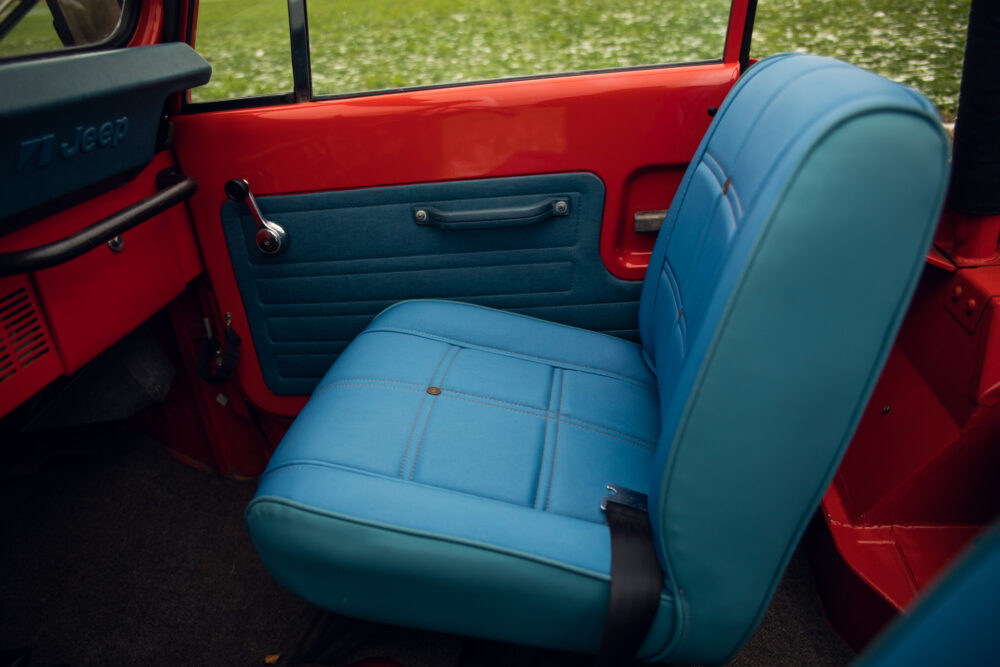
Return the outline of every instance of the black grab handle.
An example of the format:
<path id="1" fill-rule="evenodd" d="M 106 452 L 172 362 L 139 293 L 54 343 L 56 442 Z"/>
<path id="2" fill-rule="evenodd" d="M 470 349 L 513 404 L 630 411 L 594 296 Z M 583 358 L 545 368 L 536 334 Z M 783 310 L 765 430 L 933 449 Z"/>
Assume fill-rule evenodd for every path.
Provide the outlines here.
<path id="1" fill-rule="evenodd" d="M 565 196 L 552 196 L 533 204 L 525 206 L 455 211 L 445 211 L 429 206 L 418 206 L 414 208 L 414 219 L 417 225 L 431 226 L 444 230 L 463 230 L 486 229 L 529 225 L 545 221 L 555 217 L 569 216 L 570 210 L 570 199 Z"/>
<path id="2" fill-rule="evenodd" d="M 158 178 L 158 182 L 167 181 L 172 183 L 153 195 L 91 225 L 70 237 L 45 245 L 13 252 L 0 253 L 0 277 L 40 270 L 71 260 L 93 249 L 188 198 L 197 190 L 197 184 L 193 178 L 179 174 L 165 174 L 161 172 L 162 179 Z"/>

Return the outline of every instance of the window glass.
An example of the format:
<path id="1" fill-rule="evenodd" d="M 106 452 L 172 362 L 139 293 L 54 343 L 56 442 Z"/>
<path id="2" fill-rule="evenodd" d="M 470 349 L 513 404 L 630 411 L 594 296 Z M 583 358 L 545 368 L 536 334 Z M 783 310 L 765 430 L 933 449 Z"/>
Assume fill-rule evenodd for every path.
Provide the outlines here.
<path id="1" fill-rule="evenodd" d="M 448 0 L 308 0 L 308 18 L 314 95 L 321 95 L 530 75 L 692 61 L 722 59 L 731 0 Z"/>
<path id="2" fill-rule="evenodd" d="M 65 47 L 99 44 L 112 36 L 118 27 L 122 16 L 122 7 L 118 0 L 50 0 L 35 3 L 16 0 L 10 2 L 0 2 L 0 57 L 18 56 L 55 50 Z"/>
<path id="3" fill-rule="evenodd" d="M 191 98 L 193 103 L 277 93 L 286 93 L 293 90 L 287 1 L 283 0 L 199 0 L 194 48 L 213 66 L 212 78 L 207 85 L 192 89 Z"/>
<path id="4" fill-rule="evenodd" d="M 787 51 L 802 51 L 839 58 L 906 84 L 922 92 L 935 102 L 946 121 L 954 119 L 956 114 L 970 0 L 856 0 L 832 2 L 806 2 L 802 0 L 760 0 L 753 32 L 752 55 L 756 58 Z"/>

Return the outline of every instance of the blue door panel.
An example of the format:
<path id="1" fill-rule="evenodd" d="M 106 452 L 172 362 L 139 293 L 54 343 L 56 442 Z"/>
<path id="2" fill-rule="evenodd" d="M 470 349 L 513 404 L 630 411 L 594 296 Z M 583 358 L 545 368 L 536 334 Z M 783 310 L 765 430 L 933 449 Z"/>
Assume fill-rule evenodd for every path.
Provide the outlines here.
<path id="1" fill-rule="evenodd" d="M 265 382 L 278 395 L 307 395 L 353 337 L 380 311 L 398 301 L 419 298 L 446 298 L 510 310 L 636 340 L 640 282 L 619 280 L 607 272 L 600 258 L 599 242 L 604 200 L 604 184 L 591 173 L 575 173 L 387 187 L 259 198 L 263 214 L 288 232 L 288 248 L 280 255 L 266 255 L 256 250 L 254 223 L 245 205 L 227 201 L 221 211 L 223 227 Z M 444 229 L 416 223 L 417 209 L 474 218 L 493 211 L 470 228 Z M 512 210 L 533 208 L 549 200 L 567 202 L 568 211 L 539 221 L 503 220 Z"/>

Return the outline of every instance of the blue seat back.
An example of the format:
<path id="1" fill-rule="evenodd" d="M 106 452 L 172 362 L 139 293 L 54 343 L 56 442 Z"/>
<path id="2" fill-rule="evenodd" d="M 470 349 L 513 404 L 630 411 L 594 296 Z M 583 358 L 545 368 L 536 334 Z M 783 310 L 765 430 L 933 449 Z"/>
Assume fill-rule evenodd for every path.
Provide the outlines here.
<path id="1" fill-rule="evenodd" d="M 650 509 L 657 551 L 676 599 L 678 634 L 665 653 L 672 661 L 724 659 L 752 633 L 802 532 L 832 476 L 864 408 L 914 290 L 942 203 L 947 179 L 948 142 L 932 104 L 911 90 L 836 60 L 792 54 L 765 59 L 743 77 L 720 110 L 695 155 L 662 228 L 643 287 L 639 325 L 645 354 L 658 379 L 663 427 L 650 483 Z"/>

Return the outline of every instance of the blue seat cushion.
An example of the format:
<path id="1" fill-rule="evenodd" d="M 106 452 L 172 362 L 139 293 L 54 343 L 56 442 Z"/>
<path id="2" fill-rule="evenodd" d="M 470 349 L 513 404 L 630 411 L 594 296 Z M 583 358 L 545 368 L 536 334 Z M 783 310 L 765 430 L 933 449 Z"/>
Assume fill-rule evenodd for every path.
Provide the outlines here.
<path id="1" fill-rule="evenodd" d="M 636 344 L 606 335 L 482 307 L 443 301 L 410 301 L 385 310 L 349 347 L 321 382 L 271 460 L 246 515 L 252 537 L 267 567 L 284 586 L 310 600 L 353 616 L 395 620 L 385 607 L 398 607 L 398 623 L 426 619 L 425 626 L 468 634 L 483 634 L 483 614 L 523 642 L 560 646 L 577 650 L 596 649 L 606 605 L 611 543 L 599 504 L 609 481 L 645 492 L 661 423 L 656 382 Z M 665 590 L 660 623 L 672 623 L 670 595 Z M 441 581 L 442 575 L 466 568 L 468 577 Z M 412 556 L 430 550 L 426 563 Z M 525 601 L 531 599 L 532 613 L 525 613 Z"/>

